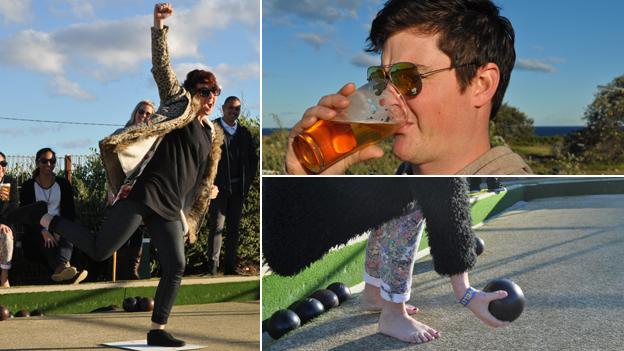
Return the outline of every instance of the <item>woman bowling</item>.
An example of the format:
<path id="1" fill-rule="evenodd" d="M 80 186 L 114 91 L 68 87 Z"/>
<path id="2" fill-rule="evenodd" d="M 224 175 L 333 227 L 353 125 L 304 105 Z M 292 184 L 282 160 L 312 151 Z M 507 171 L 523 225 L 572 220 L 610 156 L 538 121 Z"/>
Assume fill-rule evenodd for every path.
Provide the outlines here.
<path id="1" fill-rule="evenodd" d="M 156 291 L 151 329 L 147 335 L 147 343 L 152 346 L 181 347 L 185 342 L 175 338 L 164 330 L 180 285 L 185 266 L 184 243 L 185 235 L 192 243 L 196 238 L 196 234 L 207 211 L 211 196 L 211 189 L 219 160 L 223 135 L 207 120 L 221 91 L 215 77 L 211 72 L 196 70 L 189 73 L 184 84 L 180 86 L 170 63 L 167 42 L 168 27 L 164 26 L 164 21 L 174 13 L 171 4 L 163 3 L 154 6 L 154 26 L 152 30 L 152 72 L 159 90 L 160 104 L 158 111 L 149 117 L 149 122 L 129 126 L 100 141 L 100 149 L 110 188 L 117 195 L 98 233 L 92 234 L 88 229 L 62 217 L 47 215 L 43 202 L 14 211 L 13 217 L 22 222 L 39 222 L 43 227 L 64 237 L 96 260 L 104 260 L 129 239 L 143 221 L 146 225 L 158 253 L 162 275 Z"/>

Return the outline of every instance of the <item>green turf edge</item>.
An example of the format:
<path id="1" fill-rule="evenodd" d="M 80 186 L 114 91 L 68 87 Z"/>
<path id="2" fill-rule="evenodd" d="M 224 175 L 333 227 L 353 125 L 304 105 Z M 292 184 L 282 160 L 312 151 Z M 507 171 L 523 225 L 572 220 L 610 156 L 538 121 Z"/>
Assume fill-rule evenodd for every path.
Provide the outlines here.
<path id="1" fill-rule="evenodd" d="M 297 275 L 290 277 L 284 277 L 272 274 L 262 278 L 262 320 L 269 317 L 277 310 L 288 307 L 291 303 L 308 295 L 315 290 L 324 287 L 334 281 L 340 281 L 350 286 L 356 285 L 362 281 L 366 242 L 361 242 L 332 252 L 325 256 Z M 512 187 L 506 191 L 475 201 L 471 207 L 471 213 L 473 226 L 495 216 L 519 201 L 530 201 L 538 198 L 600 194 L 624 193 L 624 178 L 604 180 L 593 178 L 588 180 L 571 179 L 567 182 L 561 183 L 529 183 Z M 427 235 L 425 231 L 418 250 L 424 249 L 428 247 Z M 335 274 L 331 271 L 338 265 L 346 268 Z M 331 260 L 331 264 L 327 263 L 326 259 Z"/>
<path id="2" fill-rule="evenodd" d="M 488 197 L 477 200 L 472 204 L 471 209 L 472 224 L 475 225 L 480 223 L 502 212 L 506 209 L 518 202 L 524 200 L 524 192 L 523 187 L 518 187 Z"/>
<path id="3" fill-rule="evenodd" d="M 156 287 L 131 287 L 129 288 L 117 288 L 69 291 L 41 292 L 0 295 L 0 304 L 5 306 L 13 312 L 20 310 L 29 310 L 42 309 L 46 315 L 82 313 L 87 313 L 97 308 L 114 304 L 121 307 L 124 297 L 137 296 L 154 296 Z M 210 284 L 182 285 L 176 298 L 175 305 L 201 304 L 231 301 L 254 301 L 259 299 L 260 280 L 233 282 Z"/>
<path id="4" fill-rule="evenodd" d="M 318 289 L 324 288 L 333 282 L 340 281 L 348 286 L 352 286 L 362 281 L 366 241 L 362 241 L 328 253 L 322 258 L 300 273 L 294 276 L 286 277 L 273 274 L 263 277 L 262 284 L 262 299 L 263 309 L 261 318 L 265 319 L 279 309 L 288 307 L 292 303 L 299 299 L 309 295 Z"/>

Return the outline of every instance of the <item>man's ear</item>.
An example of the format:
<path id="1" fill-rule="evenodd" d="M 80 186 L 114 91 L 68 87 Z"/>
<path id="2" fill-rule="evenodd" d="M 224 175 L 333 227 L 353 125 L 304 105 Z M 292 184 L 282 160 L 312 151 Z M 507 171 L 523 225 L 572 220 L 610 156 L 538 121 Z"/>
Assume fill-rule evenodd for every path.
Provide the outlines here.
<path id="1" fill-rule="evenodd" d="M 497 90 L 500 79 L 500 71 L 498 66 L 494 63 L 487 63 L 477 69 L 476 75 L 473 79 L 470 87 L 473 106 L 480 108 L 491 102 Z"/>

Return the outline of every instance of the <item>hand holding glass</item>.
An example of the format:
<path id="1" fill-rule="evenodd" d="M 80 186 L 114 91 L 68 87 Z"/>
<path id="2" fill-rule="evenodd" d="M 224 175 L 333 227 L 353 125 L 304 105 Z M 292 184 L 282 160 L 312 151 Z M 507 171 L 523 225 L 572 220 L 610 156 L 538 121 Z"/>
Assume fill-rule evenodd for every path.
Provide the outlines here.
<path id="1" fill-rule="evenodd" d="M 298 160 L 305 168 L 314 173 L 320 173 L 338 161 L 367 146 L 378 142 L 384 138 L 393 134 L 406 120 L 406 115 L 400 103 L 400 97 L 391 89 L 387 89 L 387 85 L 376 81 L 371 81 L 360 88 L 348 97 L 349 101 L 349 107 L 341 112 L 332 120 L 320 120 L 294 138 L 293 143 L 293 149 Z"/>

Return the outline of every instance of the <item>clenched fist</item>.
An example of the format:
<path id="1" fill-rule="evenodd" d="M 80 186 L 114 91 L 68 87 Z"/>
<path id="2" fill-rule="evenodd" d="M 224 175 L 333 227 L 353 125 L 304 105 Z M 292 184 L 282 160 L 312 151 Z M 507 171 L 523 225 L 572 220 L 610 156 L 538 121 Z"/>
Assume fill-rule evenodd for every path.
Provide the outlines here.
<path id="1" fill-rule="evenodd" d="M 169 17 L 173 14 L 173 8 L 171 4 L 167 3 L 160 3 L 155 5 L 154 10 L 154 26 L 157 28 L 163 28 L 163 24 L 165 19 Z"/>

